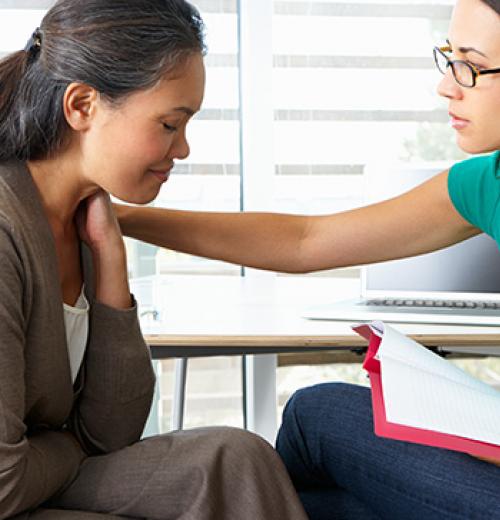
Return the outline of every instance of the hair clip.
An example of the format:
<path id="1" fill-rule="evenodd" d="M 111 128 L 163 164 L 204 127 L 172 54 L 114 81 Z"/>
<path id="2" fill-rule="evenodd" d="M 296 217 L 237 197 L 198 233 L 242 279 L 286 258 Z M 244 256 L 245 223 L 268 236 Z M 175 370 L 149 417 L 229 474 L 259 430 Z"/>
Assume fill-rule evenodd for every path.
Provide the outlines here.
<path id="1" fill-rule="evenodd" d="M 26 52 L 35 55 L 40 51 L 42 42 L 42 30 L 38 27 L 31 36 L 24 49 Z"/>

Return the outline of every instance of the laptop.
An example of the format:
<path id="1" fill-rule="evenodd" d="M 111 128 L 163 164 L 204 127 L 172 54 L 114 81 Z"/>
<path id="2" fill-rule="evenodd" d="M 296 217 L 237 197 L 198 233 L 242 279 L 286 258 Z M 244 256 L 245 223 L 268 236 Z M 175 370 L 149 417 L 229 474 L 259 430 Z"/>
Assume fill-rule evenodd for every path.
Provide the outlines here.
<path id="1" fill-rule="evenodd" d="M 494 240 L 485 234 L 482 234 L 442 250 L 410 258 L 374 264 L 362 267 L 362 293 L 358 299 L 308 307 L 303 313 L 303 317 L 319 320 L 337 320 L 360 321 L 381 320 L 391 322 L 451 324 L 482 325 L 500 325 L 500 252 Z M 419 165 L 370 166 L 365 169 L 365 202 L 370 203 L 393 197 L 410 189 L 449 167 L 445 164 Z"/>

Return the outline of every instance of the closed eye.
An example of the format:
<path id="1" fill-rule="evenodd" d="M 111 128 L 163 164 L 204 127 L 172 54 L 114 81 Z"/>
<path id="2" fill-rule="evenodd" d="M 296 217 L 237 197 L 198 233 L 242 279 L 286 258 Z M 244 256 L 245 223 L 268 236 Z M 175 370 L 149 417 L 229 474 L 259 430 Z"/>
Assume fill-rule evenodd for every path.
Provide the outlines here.
<path id="1" fill-rule="evenodd" d="M 163 123 L 164 128 L 168 131 L 170 132 L 174 132 L 177 131 L 177 127 L 172 126 L 165 123 Z"/>

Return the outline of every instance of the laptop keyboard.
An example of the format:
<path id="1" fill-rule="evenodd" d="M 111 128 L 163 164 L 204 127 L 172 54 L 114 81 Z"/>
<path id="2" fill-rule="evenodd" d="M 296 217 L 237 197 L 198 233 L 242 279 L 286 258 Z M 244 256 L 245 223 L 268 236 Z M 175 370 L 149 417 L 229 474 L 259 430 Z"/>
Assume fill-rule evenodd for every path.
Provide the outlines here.
<path id="1" fill-rule="evenodd" d="M 460 301 L 454 300 L 440 300 L 418 299 L 371 299 L 366 301 L 362 302 L 363 305 L 393 307 L 427 308 L 461 309 L 500 309 L 500 302 L 486 301 L 470 301 L 464 300 Z"/>

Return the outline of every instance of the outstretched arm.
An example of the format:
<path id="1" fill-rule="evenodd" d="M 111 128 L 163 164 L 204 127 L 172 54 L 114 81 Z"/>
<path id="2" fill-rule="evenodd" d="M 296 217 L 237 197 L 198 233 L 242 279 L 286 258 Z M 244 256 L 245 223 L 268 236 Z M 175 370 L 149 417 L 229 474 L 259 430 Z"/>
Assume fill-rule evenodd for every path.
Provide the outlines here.
<path id="1" fill-rule="evenodd" d="M 447 179 L 449 172 L 445 171 L 407 193 L 380 203 L 336 214 L 317 216 L 305 216 L 270 213 L 226 213 L 183 211 L 114 205 L 124 235 L 163 247 L 197 255 L 262 269 L 295 273 L 302 273 L 332 268 L 364 264 L 417 255 L 446 247 L 480 233 L 480 231 L 462 218 L 453 205 L 448 194 Z"/>

